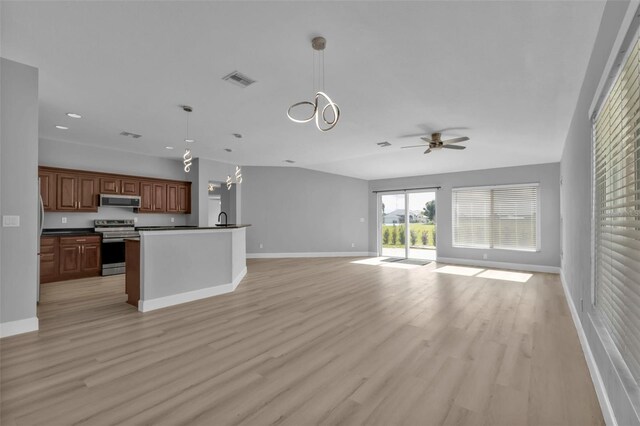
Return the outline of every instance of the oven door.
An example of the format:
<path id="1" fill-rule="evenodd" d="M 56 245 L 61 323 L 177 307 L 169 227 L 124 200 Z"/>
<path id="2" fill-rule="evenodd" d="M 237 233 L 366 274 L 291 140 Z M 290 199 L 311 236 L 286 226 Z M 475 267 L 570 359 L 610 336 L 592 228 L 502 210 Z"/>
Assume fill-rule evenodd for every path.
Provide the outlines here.
<path id="1" fill-rule="evenodd" d="M 115 238 L 113 239 L 103 239 L 101 246 L 102 270 L 102 275 L 112 275 L 125 273 L 125 243 L 123 238 Z"/>

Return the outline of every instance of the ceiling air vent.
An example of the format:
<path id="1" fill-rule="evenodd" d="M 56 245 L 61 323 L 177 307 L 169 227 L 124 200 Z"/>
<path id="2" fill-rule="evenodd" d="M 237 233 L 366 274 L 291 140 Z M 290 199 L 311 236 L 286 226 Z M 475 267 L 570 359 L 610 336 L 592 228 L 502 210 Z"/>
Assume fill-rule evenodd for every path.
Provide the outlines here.
<path id="1" fill-rule="evenodd" d="M 235 71 L 223 77 L 222 79 L 243 88 L 247 87 L 256 81 L 244 75 L 237 71 Z"/>
<path id="2" fill-rule="evenodd" d="M 129 132 L 123 131 L 119 134 L 126 137 L 131 137 L 135 139 L 140 138 L 142 135 Z"/>
<path id="3" fill-rule="evenodd" d="M 381 142 L 377 143 L 378 146 L 383 147 L 387 147 L 391 145 L 388 141 L 383 141 L 385 142 Z"/>

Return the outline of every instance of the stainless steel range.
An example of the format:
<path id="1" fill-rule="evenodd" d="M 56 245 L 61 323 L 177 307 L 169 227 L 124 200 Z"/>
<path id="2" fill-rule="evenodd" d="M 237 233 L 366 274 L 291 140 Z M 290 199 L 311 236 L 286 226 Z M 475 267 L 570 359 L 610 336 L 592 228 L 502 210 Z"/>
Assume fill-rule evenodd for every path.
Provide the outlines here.
<path id="1" fill-rule="evenodd" d="M 110 219 L 106 220 L 94 220 L 94 231 L 102 234 L 101 256 L 102 260 L 102 276 L 125 273 L 125 245 L 124 240 L 128 238 L 139 238 L 139 233 L 135 230 L 134 219 Z"/>

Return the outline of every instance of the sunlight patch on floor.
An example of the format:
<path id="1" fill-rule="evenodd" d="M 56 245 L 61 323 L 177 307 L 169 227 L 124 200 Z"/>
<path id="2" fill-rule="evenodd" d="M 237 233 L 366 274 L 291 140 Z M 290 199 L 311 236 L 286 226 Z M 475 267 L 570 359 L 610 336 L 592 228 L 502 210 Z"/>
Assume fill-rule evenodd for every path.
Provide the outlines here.
<path id="1" fill-rule="evenodd" d="M 484 271 L 484 269 L 449 265 L 439 268 L 435 269 L 433 272 L 449 274 L 465 276 L 474 276 L 479 273 Z"/>
<path id="2" fill-rule="evenodd" d="M 514 272 L 498 270 L 487 270 L 477 275 L 477 277 L 493 279 L 509 281 L 520 282 L 524 283 L 528 281 L 533 275 L 533 274 L 528 273 Z"/>
<path id="3" fill-rule="evenodd" d="M 390 268 L 401 269 L 412 269 L 420 267 L 424 265 L 417 265 L 386 261 L 392 257 L 376 257 L 374 258 L 370 258 L 353 261 L 350 263 L 357 264 L 367 265 L 374 266 L 378 266 Z"/>

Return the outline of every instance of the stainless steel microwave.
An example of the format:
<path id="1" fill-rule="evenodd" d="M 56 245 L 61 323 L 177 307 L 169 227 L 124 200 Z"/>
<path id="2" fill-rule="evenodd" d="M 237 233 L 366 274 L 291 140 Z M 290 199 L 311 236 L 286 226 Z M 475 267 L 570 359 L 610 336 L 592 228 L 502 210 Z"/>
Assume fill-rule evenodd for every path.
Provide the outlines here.
<path id="1" fill-rule="evenodd" d="M 139 196 L 118 195 L 104 194 L 100 194 L 100 206 L 123 207 L 136 208 L 140 208 L 141 204 L 141 197 Z"/>

